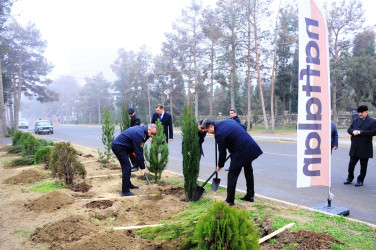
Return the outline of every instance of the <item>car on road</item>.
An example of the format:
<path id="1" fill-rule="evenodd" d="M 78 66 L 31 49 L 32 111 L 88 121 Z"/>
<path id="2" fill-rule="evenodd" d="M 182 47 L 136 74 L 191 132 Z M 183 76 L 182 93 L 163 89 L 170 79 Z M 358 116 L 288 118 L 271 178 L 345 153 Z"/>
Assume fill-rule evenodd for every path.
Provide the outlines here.
<path id="1" fill-rule="evenodd" d="M 47 120 L 36 120 L 34 126 L 34 130 L 35 134 L 43 134 L 41 133 L 53 134 L 54 131 L 53 126 L 51 122 Z"/>
<path id="2" fill-rule="evenodd" d="M 26 119 L 22 118 L 20 118 L 18 124 L 18 128 L 23 129 L 28 129 L 29 125 L 28 126 L 28 121 Z"/>

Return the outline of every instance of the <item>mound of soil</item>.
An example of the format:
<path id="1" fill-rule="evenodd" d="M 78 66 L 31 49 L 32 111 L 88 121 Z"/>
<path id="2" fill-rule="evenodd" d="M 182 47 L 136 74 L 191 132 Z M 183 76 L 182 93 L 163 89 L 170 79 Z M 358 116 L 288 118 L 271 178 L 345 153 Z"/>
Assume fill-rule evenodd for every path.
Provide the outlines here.
<path id="1" fill-rule="evenodd" d="M 68 195 L 62 193 L 58 191 L 53 191 L 31 202 L 24 205 L 24 206 L 30 210 L 37 212 L 51 212 L 62 208 L 70 204 L 74 203 L 74 198 Z"/>
<path id="2" fill-rule="evenodd" d="M 84 236 L 89 235 L 93 230 L 93 226 L 91 223 L 80 216 L 73 216 L 43 226 L 43 228 L 38 228 L 34 233 L 30 235 L 30 238 L 33 243 L 50 243 L 53 248 L 57 248 L 61 249 L 61 243 L 78 241 Z"/>
<path id="3" fill-rule="evenodd" d="M 47 176 L 39 171 L 35 170 L 23 170 L 22 172 L 15 176 L 11 177 L 7 179 L 2 183 L 7 184 L 29 184 L 34 183 L 38 181 L 47 177 Z"/>
<path id="4" fill-rule="evenodd" d="M 88 154 L 83 156 L 86 158 L 89 158 L 94 157 L 92 154 Z"/>
<path id="5" fill-rule="evenodd" d="M 67 244 L 62 246 L 62 248 L 71 250 L 82 249 L 96 249 L 100 250 L 113 249 L 151 249 L 172 250 L 180 248 L 180 242 L 177 241 L 173 242 L 156 242 L 151 240 L 143 239 L 139 238 L 139 236 L 135 236 L 131 231 L 123 231 L 121 230 L 119 231 L 101 232 L 79 241 Z"/>
<path id="6" fill-rule="evenodd" d="M 278 243 L 270 245 L 266 248 L 262 249 L 282 249 L 289 246 L 292 242 L 296 244 L 296 249 L 332 249 L 331 244 L 335 242 L 343 244 L 335 239 L 328 233 L 318 233 L 310 231 L 302 231 L 292 232 L 288 230 L 286 230 L 275 237 Z"/>
<path id="7" fill-rule="evenodd" d="M 86 184 L 88 183 L 83 182 L 81 183 L 75 184 L 72 188 L 71 187 L 72 191 L 76 192 L 80 192 L 85 193 L 89 191 L 89 189 L 93 186 Z"/>
<path id="8" fill-rule="evenodd" d="M 85 206 L 88 208 L 92 208 L 105 209 L 112 206 L 114 202 L 109 200 L 100 200 L 98 201 L 93 201 L 89 203 L 88 202 Z"/>
<path id="9" fill-rule="evenodd" d="M 174 195 L 179 196 L 184 195 L 184 188 L 182 187 L 171 186 L 164 188 L 162 192 L 163 194 L 168 195 Z"/>

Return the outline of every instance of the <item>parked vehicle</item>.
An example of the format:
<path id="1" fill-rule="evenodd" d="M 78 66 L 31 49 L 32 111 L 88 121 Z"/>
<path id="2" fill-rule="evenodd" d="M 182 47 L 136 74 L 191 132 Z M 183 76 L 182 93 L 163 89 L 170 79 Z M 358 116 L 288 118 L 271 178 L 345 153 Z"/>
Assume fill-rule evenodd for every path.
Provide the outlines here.
<path id="1" fill-rule="evenodd" d="M 43 134 L 41 133 L 53 134 L 54 130 L 53 131 L 53 126 L 51 122 L 47 120 L 36 120 L 34 126 L 34 130 L 35 134 Z"/>
<path id="2" fill-rule="evenodd" d="M 21 128 L 27 129 L 29 128 L 28 121 L 26 119 L 22 118 L 20 118 L 18 124 L 18 128 L 23 129 Z"/>

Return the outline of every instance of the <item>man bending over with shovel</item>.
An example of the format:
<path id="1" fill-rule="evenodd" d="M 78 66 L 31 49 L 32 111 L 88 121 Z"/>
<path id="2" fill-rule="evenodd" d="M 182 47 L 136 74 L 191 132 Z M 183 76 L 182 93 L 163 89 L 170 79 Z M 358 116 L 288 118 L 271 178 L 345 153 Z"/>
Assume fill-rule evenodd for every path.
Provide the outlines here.
<path id="1" fill-rule="evenodd" d="M 217 169 L 219 171 L 223 168 L 226 160 L 226 149 L 229 151 L 231 160 L 228 174 L 227 195 L 225 203 L 231 206 L 234 205 L 235 193 L 237 181 L 242 168 L 244 168 L 244 172 L 247 188 L 247 193 L 241 200 L 252 202 L 254 201 L 254 180 L 252 162 L 263 153 L 259 146 L 253 139 L 236 121 L 229 119 L 215 122 L 214 120 L 208 118 L 202 122 L 201 127 L 210 134 L 214 134 L 217 144 L 218 144 L 219 158 Z"/>
<path id="2" fill-rule="evenodd" d="M 133 185 L 130 179 L 132 166 L 130 165 L 129 155 L 133 154 L 138 162 L 142 174 L 145 175 L 146 173 L 143 152 L 143 146 L 146 141 L 154 136 L 157 132 L 157 126 L 154 124 L 150 124 L 146 126 L 137 126 L 128 128 L 115 138 L 115 139 L 112 143 L 112 150 L 116 156 L 120 163 L 122 168 L 122 190 L 120 194 L 122 196 L 135 196 L 129 189 L 138 189 L 138 187 Z"/>

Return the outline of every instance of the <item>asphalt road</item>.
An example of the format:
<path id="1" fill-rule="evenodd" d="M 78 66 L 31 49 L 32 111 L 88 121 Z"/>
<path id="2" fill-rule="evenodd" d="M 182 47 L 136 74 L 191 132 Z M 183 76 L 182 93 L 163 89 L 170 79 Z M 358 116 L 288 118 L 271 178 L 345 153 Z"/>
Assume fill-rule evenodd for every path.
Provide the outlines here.
<path id="1" fill-rule="evenodd" d="M 264 152 L 254 163 L 255 188 L 256 196 L 261 195 L 309 207 L 313 207 L 322 203 L 326 204 L 328 196 L 329 187 L 296 188 L 296 142 L 292 141 L 284 141 L 272 139 L 267 139 L 273 137 L 253 135 Z M 363 187 L 355 187 L 353 184 L 349 185 L 344 185 L 343 183 L 347 176 L 347 170 L 349 145 L 340 145 L 338 150 L 334 151 L 332 155 L 332 183 L 331 192 L 335 195 L 331 205 L 347 208 L 351 211 L 349 217 L 370 223 L 376 224 L 376 159 L 370 159 L 366 178 Z M 44 135 L 45 139 L 55 141 L 69 141 L 73 144 L 85 146 L 90 148 L 103 150 L 103 145 L 101 141 L 101 126 L 93 126 L 57 125 L 53 135 Z M 201 158 L 199 179 L 207 179 L 215 169 L 215 153 L 214 140 L 213 136 L 208 135 L 205 140 L 203 147 L 205 156 Z M 180 132 L 175 132 L 173 142 L 169 144 L 170 153 L 169 157 L 168 170 L 178 173 L 182 173 L 181 139 Z M 223 169 L 218 173 L 221 180 L 221 185 L 227 186 L 227 172 Z M 246 190 L 245 180 L 242 172 L 238 181 L 237 188 L 241 190 Z M 355 170 L 356 177 L 360 168 L 358 163 Z M 119 134 L 120 130 L 116 130 L 115 136 Z M 32 126 L 28 131 L 33 132 Z"/>

